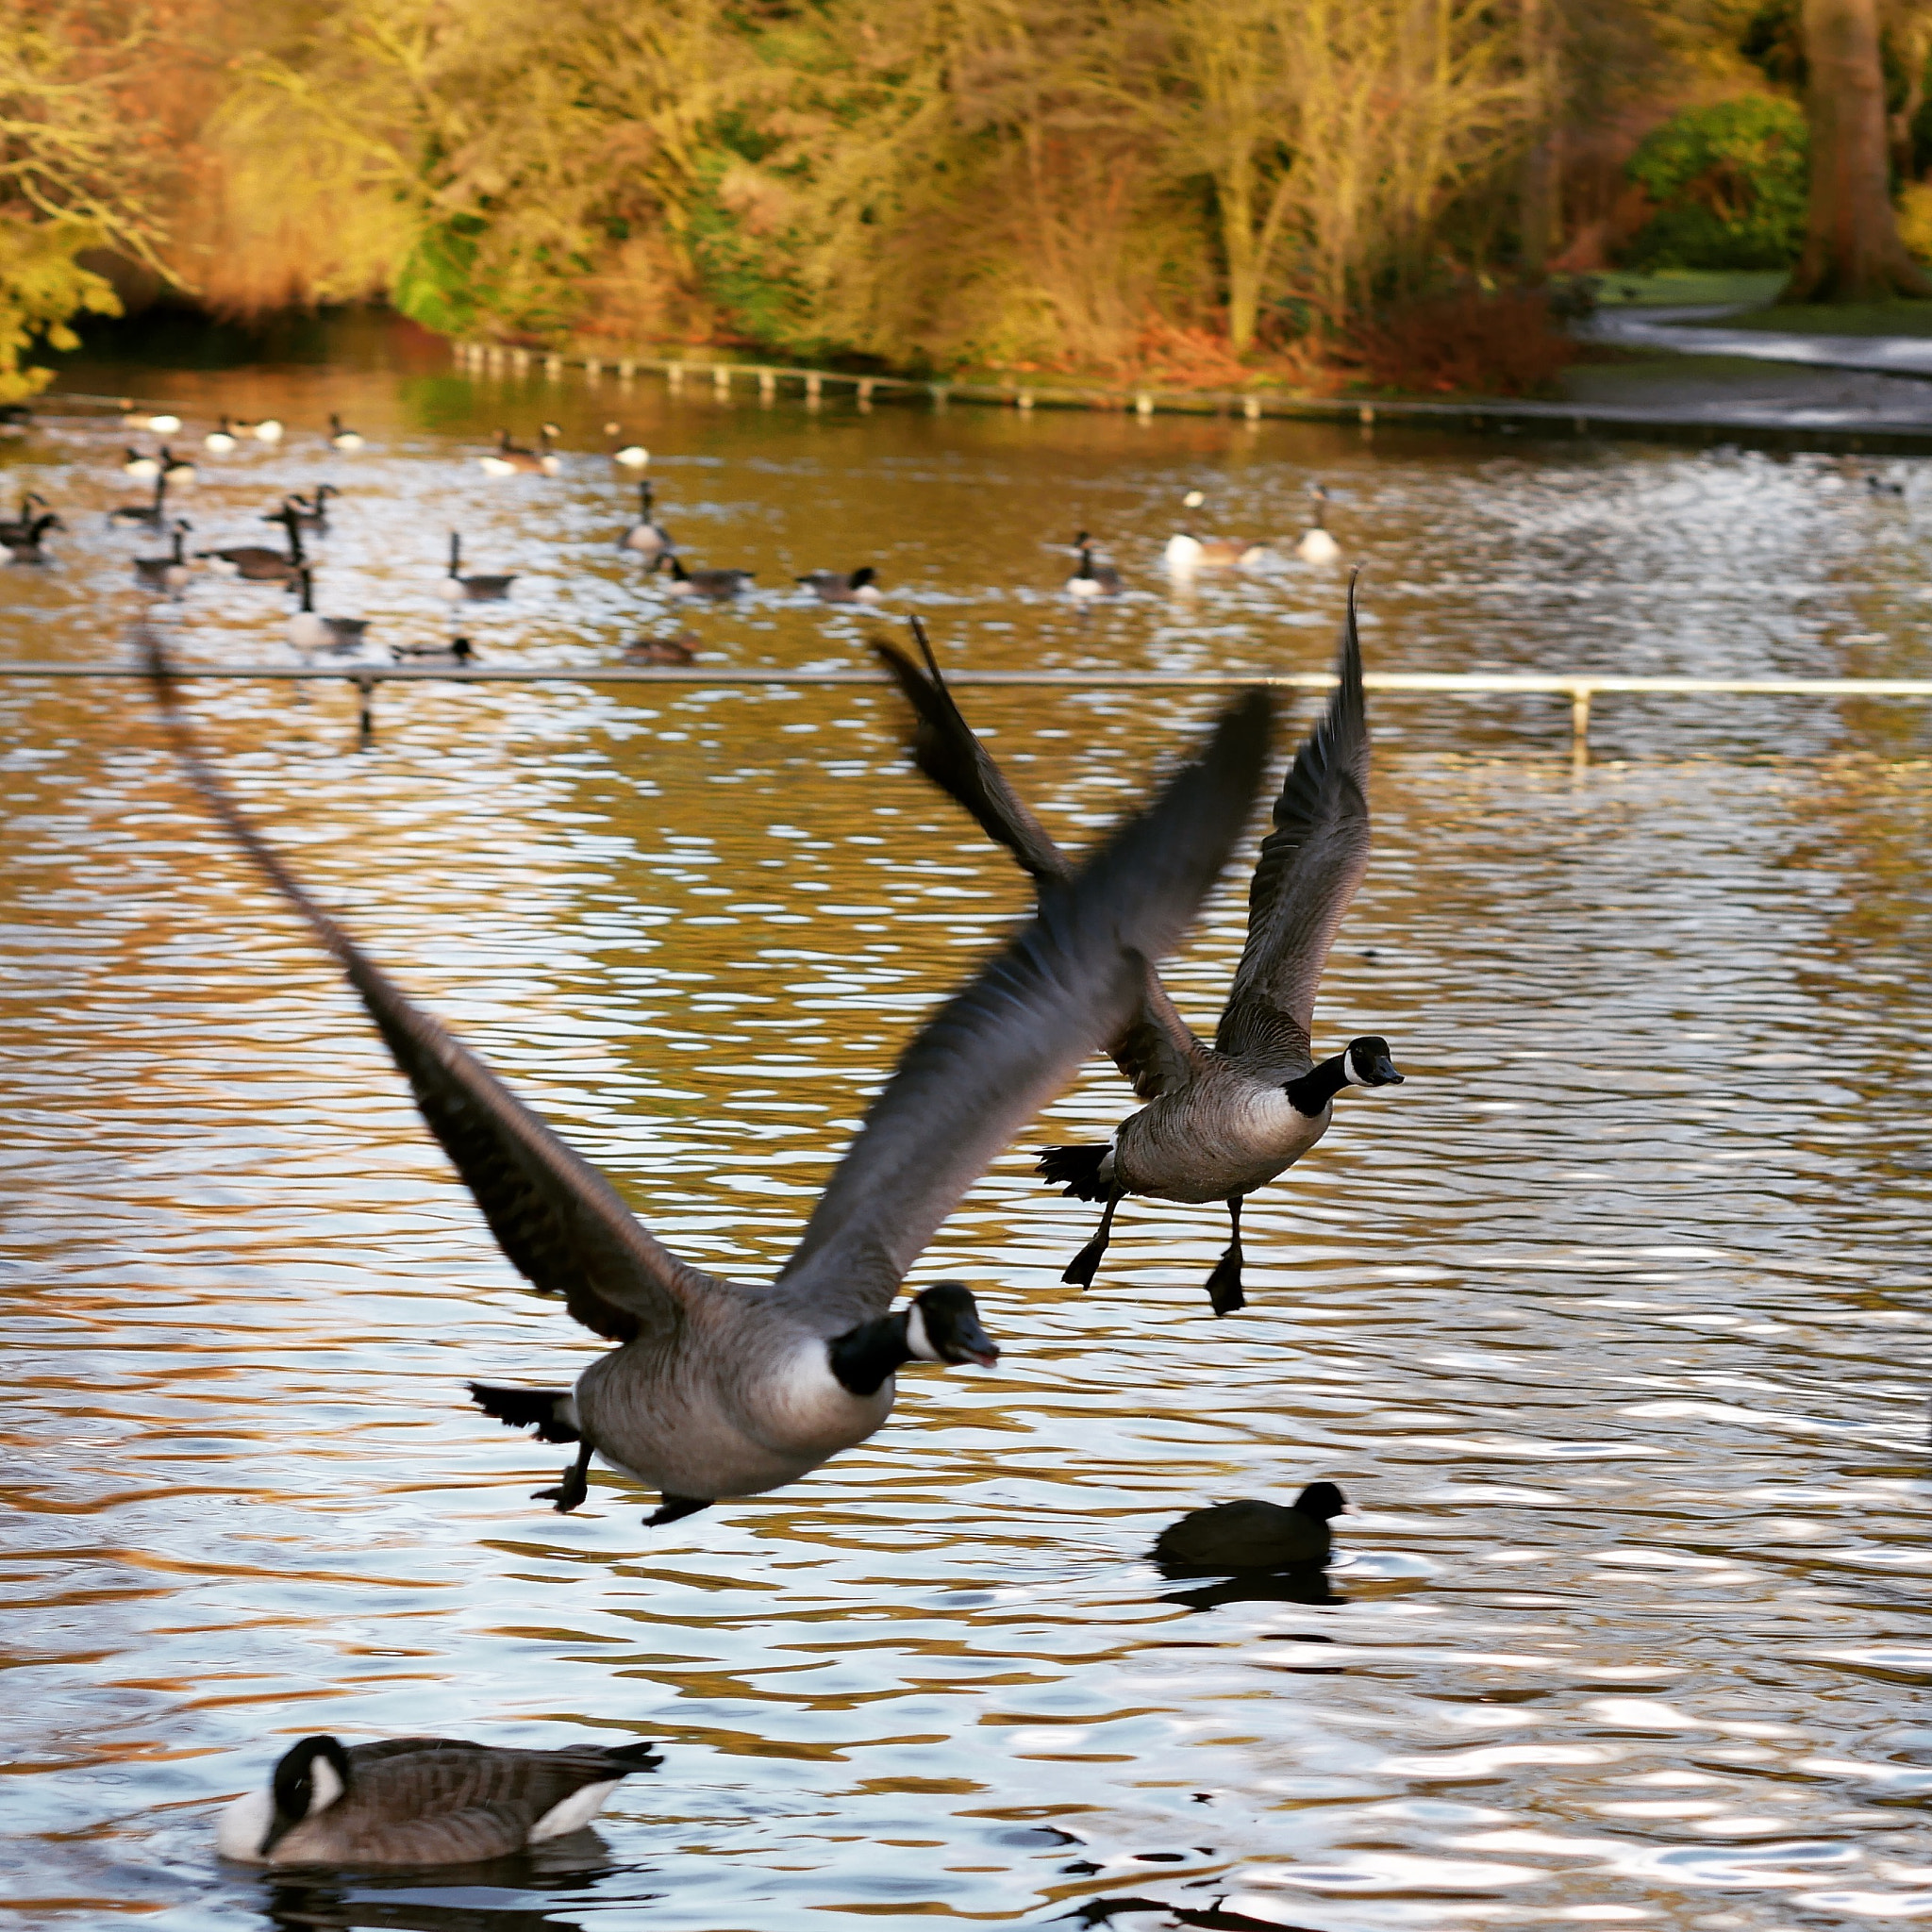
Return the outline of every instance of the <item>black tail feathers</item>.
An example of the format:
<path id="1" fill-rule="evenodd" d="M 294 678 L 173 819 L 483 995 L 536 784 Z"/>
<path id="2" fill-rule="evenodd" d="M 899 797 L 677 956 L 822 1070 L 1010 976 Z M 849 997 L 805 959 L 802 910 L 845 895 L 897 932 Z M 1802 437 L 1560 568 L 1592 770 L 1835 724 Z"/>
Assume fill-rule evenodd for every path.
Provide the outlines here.
<path id="1" fill-rule="evenodd" d="M 632 1744 L 608 1749 L 604 1756 L 615 1765 L 622 1764 L 626 1768 L 624 1774 L 656 1769 L 663 1760 L 652 1742 L 637 1742 Z"/>
<path id="2" fill-rule="evenodd" d="M 1100 1167 L 1111 1151 L 1109 1143 L 1050 1146 L 1042 1150 L 1036 1170 L 1050 1182 L 1063 1187 L 1063 1197 L 1105 1202 L 1113 1191 L 1099 1179 Z"/>
<path id="3" fill-rule="evenodd" d="M 478 1407 L 508 1427 L 534 1428 L 540 1440 L 558 1444 L 578 1441 L 579 1430 L 565 1418 L 564 1409 L 573 1397 L 570 1390 L 542 1390 L 470 1382 L 466 1385 Z"/>

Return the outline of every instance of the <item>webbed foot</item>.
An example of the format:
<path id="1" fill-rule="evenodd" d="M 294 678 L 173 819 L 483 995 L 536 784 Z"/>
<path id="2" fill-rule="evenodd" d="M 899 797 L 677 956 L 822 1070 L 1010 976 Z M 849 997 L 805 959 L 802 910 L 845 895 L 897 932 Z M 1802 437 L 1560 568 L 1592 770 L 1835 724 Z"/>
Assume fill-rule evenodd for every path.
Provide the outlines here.
<path id="1" fill-rule="evenodd" d="M 1242 1283 L 1242 1250 L 1238 1241 L 1227 1248 L 1208 1279 L 1207 1290 L 1214 1314 L 1224 1316 L 1241 1309 L 1246 1306 Z"/>
<path id="2" fill-rule="evenodd" d="M 594 1451 L 587 1436 L 580 1440 L 579 1455 L 565 1473 L 562 1482 L 555 1487 L 533 1492 L 533 1499 L 553 1501 L 557 1513 L 569 1513 L 583 1504 L 589 1493 L 587 1476 L 591 1458 Z"/>
<path id="3" fill-rule="evenodd" d="M 713 1499 L 695 1499 L 675 1496 L 665 1491 L 658 1510 L 643 1519 L 645 1526 L 660 1526 L 711 1507 Z"/>
<path id="4" fill-rule="evenodd" d="M 1105 1239 L 1095 1236 L 1067 1266 L 1061 1278 L 1064 1283 L 1077 1286 L 1084 1290 L 1091 1287 L 1095 1276 L 1099 1263 L 1108 1244 Z"/>

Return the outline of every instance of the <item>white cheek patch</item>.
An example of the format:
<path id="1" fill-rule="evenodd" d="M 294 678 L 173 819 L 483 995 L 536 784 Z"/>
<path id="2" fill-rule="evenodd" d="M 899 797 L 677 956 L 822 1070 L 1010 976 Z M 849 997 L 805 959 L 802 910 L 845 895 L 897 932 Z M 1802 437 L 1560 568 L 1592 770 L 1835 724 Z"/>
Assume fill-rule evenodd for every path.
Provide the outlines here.
<path id="1" fill-rule="evenodd" d="M 325 1757 L 316 1757 L 311 1764 L 312 1797 L 308 1815 L 314 1816 L 327 1809 L 343 1796 L 344 1785 L 331 1763 Z"/>
<path id="2" fill-rule="evenodd" d="M 933 1345 L 928 1335 L 922 1307 L 915 1302 L 908 1312 L 906 1335 L 907 1346 L 913 1358 L 931 1363 L 941 1363 L 943 1358 Z"/>
<path id="3" fill-rule="evenodd" d="M 1341 1057 L 1344 1085 L 1364 1086 L 1369 1084 L 1357 1069 L 1353 1046 L 1346 1049 Z"/>
<path id="4" fill-rule="evenodd" d="M 256 1790 L 236 1799 L 222 1812 L 217 1828 L 217 1851 L 223 1857 L 254 1864 L 266 1862 L 262 1848 L 274 1821 L 274 1804 L 269 1792 Z"/>

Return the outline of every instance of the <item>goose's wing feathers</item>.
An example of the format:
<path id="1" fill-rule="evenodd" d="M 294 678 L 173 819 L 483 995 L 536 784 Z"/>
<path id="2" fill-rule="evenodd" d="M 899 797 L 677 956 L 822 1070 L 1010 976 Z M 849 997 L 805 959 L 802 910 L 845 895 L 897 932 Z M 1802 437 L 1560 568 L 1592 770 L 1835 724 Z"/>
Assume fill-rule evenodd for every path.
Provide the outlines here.
<path id="1" fill-rule="evenodd" d="M 1274 829 L 1262 844 L 1251 888 L 1248 936 L 1217 1038 L 1216 1048 L 1262 1076 L 1291 1077 L 1307 1070 L 1311 1060 L 1312 1015 L 1320 976 L 1339 924 L 1367 868 L 1371 833 L 1367 793 L 1370 754 L 1354 590 L 1351 582 L 1338 687 L 1322 723 L 1299 750 L 1274 808 Z"/>
<path id="2" fill-rule="evenodd" d="M 1146 963 L 1173 947 L 1207 894 L 1241 826 L 1266 758 L 1273 706 L 1265 692 L 1249 693 L 1224 713 L 1202 759 L 1181 771 L 1154 804 L 1119 830 L 1068 879 L 1043 882 L 1036 918 L 931 1020 L 906 1054 L 832 1179 L 777 1287 L 813 1325 L 831 1335 L 883 1313 L 907 1271 L 964 1192 L 1092 1049 L 1122 1030 L 1140 997 Z"/>
<path id="3" fill-rule="evenodd" d="M 910 704 L 916 720 L 908 746 L 915 767 L 960 805 L 994 841 L 1007 847 L 1036 882 L 1063 881 L 1072 874 L 1072 864 L 1022 800 L 958 709 L 943 679 L 922 625 L 914 621 L 914 631 L 925 664 L 924 672 L 892 644 L 876 641 L 873 647 Z M 1142 999 L 1128 1024 L 1106 1044 L 1109 1055 L 1143 1100 L 1186 1084 L 1204 1057 L 1202 1046 L 1175 1008 L 1151 965 L 1145 971 Z"/>
<path id="4" fill-rule="evenodd" d="M 196 746 L 158 643 L 147 640 L 148 664 L 176 748 L 208 808 L 341 964 L 408 1082 L 425 1119 L 466 1183 L 508 1258 L 540 1291 L 562 1294 L 575 1320 L 607 1339 L 623 1341 L 642 1335 L 669 1337 L 682 1322 L 686 1296 L 719 1284 L 677 1259 L 641 1227 L 603 1175 L 575 1153 L 437 1021 L 416 1008 L 309 895 L 234 803 Z"/>

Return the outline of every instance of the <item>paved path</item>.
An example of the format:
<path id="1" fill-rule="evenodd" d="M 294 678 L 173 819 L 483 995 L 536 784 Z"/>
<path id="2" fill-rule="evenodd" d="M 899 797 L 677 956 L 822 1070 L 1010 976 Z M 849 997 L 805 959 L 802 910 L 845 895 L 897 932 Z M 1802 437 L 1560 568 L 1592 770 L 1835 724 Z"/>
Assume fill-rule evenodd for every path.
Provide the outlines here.
<path id="1" fill-rule="evenodd" d="M 1932 377 L 1932 338 L 1815 334 L 1690 325 L 1698 318 L 1714 318 L 1740 312 L 1734 306 L 1634 309 L 1600 308 L 1577 333 L 1587 339 L 1624 347 L 1657 349 L 1682 354 L 1728 357 L 1896 375 Z"/>

